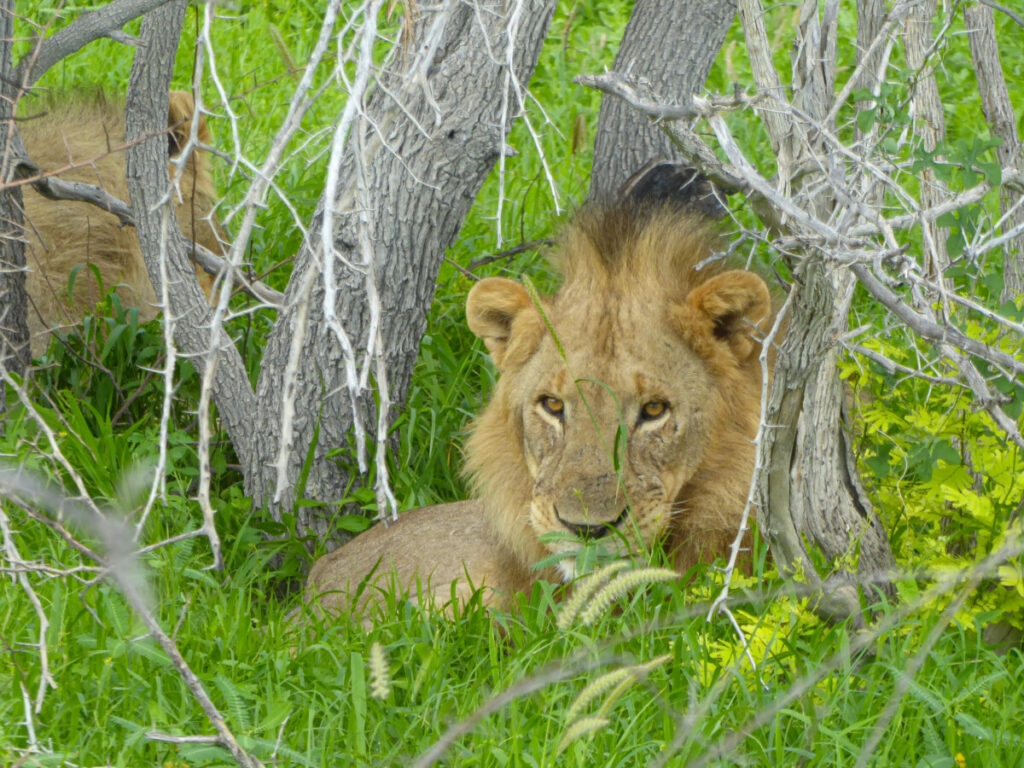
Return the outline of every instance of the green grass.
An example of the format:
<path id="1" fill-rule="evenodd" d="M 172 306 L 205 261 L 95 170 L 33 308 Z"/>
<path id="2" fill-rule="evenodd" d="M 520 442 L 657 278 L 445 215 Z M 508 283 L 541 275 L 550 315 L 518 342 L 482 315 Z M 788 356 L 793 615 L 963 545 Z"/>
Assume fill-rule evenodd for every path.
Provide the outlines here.
<path id="1" fill-rule="evenodd" d="M 471 766 L 679 765 L 852 766 L 890 705 L 869 765 L 945 766 L 1024 765 L 1024 691 L 1019 684 L 1020 649 L 998 654 L 982 641 L 982 626 L 1000 616 L 1021 621 L 1011 573 L 989 582 L 948 624 L 941 616 L 952 596 L 927 596 L 928 579 L 906 579 L 900 608 L 879 607 L 880 637 L 818 621 L 803 601 L 789 596 L 761 551 L 754 576 L 741 579 L 735 611 L 758 665 L 756 675 L 726 618 L 704 619 L 722 576 L 705 567 L 686 585 L 656 585 L 626 598 L 593 626 L 558 631 L 553 588 L 541 584 L 515 614 L 492 617 L 473 604 L 454 621 L 423 614 L 395 595 L 383 620 L 369 633 L 342 621 L 297 628 L 287 616 L 296 605 L 280 589 L 307 561 L 301 543 L 266 540 L 265 532 L 280 534 L 244 496 L 229 445 L 214 449 L 214 503 L 224 547 L 225 571 L 211 572 L 205 539 L 181 541 L 142 557 L 155 611 L 244 746 L 268 764 L 407 766 L 452 727 L 507 691 L 523 691 L 478 721 L 446 751 L 445 764 Z M 155 742 L 146 733 L 209 734 L 213 729 L 168 659 L 113 586 L 82 572 L 73 577 L 32 580 L 49 625 L 46 642 L 55 683 L 30 716 L 39 745 L 23 765 L 214 766 L 234 764 L 220 746 Z M 947 542 L 973 540 L 991 548 L 998 537 L 978 532 L 1009 517 L 1020 494 L 1019 457 L 1004 445 L 994 445 L 981 415 L 958 416 L 948 395 L 902 383 L 870 366 L 847 363 L 843 374 L 860 388 L 865 414 L 858 428 L 859 456 L 903 566 L 966 564 L 948 559 Z M 154 459 L 163 382 L 141 369 L 160 366 L 160 332 L 112 306 L 69 348 L 51 347 L 51 368 L 36 376 L 38 409 L 91 496 L 115 510 L 131 509 L 139 500 L 122 479 Z M 444 264 L 407 406 L 396 425 L 398 450 L 391 462 L 392 483 L 403 508 L 465 497 L 458 471 L 464 425 L 485 401 L 496 375 L 464 323 L 463 304 L 470 282 L 458 269 Z M 586 196 L 591 150 L 572 151 L 572 127 L 581 115 L 592 138 L 600 99 L 570 82 L 573 75 L 610 67 L 629 9 L 623 0 L 560 6 L 532 88 L 552 123 L 531 106 L 565 208 Z M 213 36 L 247 157 L 258 158 L 269 142 L 292 85 L 286 62 L 305 58 L 318 26 L 318 3 L 260 2 L 225 8 Z M 18 581 L 0 578 L 0 765 L 15 765 L 28 746 L 25 699 L 34 700 L 40 687 L 39 619 Z M 141 537 L 148 544 L 199 526 L 194 412 L 198 391 L 195 373 L 180 368 L 169 445 L 166 500 L 159 501 Z M 506 245 L 551 235 L 558 221 L 531 139 L 520 124 L 508 140 L 521 154 L 509 161 L 502 225 Z M 974 91 L 966 39 L 956 35 L 944 51 L 939 75 L 952 139 L 987 135 Z M 131 52 L 111 41 L 100 41 L 56 68 L 40 85 L 58 92 L 97 85 L 119 92 L 127 81 Z M 575 697 L 605 672 L 665 656 L 665 660 L 613 699 L 606 690 L 578 714 L 607 717 L 608 725 L 559 749 Z M 48 457 L 43 432 L 13 402 L 1 450 L 67 488 L 68 470 Z M 461 265 L 496 250 L 497 173 L 488 180 L 448 258 Z M 263 270 L 295 253 L 300 236 L 281 200 L 270 199 L 251 247 L 254 269 Z M 15 545 L 24 557 L 72 569 L 82 558 L 51 531 L 5 502 Z M 278 181 L 307 218 L 322 186 L 324 135 L 295 150 Z M 734 28 L 708 83 L 715 92 L 752 86 L 740 33 Z M 997 13 L 1004 65 L 1015 105 L 1024 104 L 1024 59 L 1011 22 Z M 975 509 L 964 473 L 946 449 L 963 439 L 992 470 Z M 738 140 L 770 172 L 766 138 L 756 121 L 738 111 L 727 118 Z M 541 255 L 528 253 L 481 271 L 552 282 Z M 260 312 L 236 322 L 252 372 L 272 315 Z M 777 63 L 786 64 L 795 9 L 780 5 L 769 14 Z M 369 659 L 374 642 L 384 649 L 392 683 L 384 700 L 372 698 Z M 183 88 L 190 82 L 196 18 L 190 10 L 174 83 Z M 326 95 L 308 121 L 303 142 L 337 114 L 341 97 Z M 244 191 L 245 179 L 217 167 L 226 210 Z M 43 23 L 58 4 L 19 3 L 18 13 Z M 912 342 L 896 336 L 882 341 L 891 355 L 913 362 Z M 227 118 L 210 120 L 220 146 L 233 153 Z M 856 323 L 879 321 L 878 310 L 859 302 Z M 287 282 L 287 265 L 266 278 L 278 288 Z"/>

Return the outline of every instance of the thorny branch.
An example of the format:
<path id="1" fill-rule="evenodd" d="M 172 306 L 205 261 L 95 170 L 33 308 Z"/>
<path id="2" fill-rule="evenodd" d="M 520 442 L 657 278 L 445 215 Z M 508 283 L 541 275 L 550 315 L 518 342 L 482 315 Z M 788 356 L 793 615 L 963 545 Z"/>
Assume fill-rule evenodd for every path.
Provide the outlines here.
<path id="1" fill-rule="evenodd" d="M 53 201 L 73 201 L 89 203 L 111 213 L 117 217 L 122 226 L 135 226 L 135 220 L 129 205 L 113 196 L 99 186 L 73 181 L 66 181 L 51 174 L 42 174 L 38 166 L 29 159 L 25 159 L 24 148 L 20 147 L 22 159 L 14 165 L 14 177 L 21 182 L 28 183 L 42 196 Z M 247 293 L 271 306 L 278 307 L 283 303 L 283 294 L 258 280 L 250 280 L 237 266 L 194 241 L 190 254 L 195 262 L 209 274 L 217 278 L 225 279 L 229 275 L 238 282 Z M 66 169 L 60 169 L 51 173 L 59 173 Z"/>
<path id="2" fill-rule="evenodd" d="M 217 732 L 215 742 L 229 750 L 241 766 L 248 768 L 260 768 L 261 763 L 242 749 L 216 706 L 178 648 L 174 639 L 163 630 L 151 607 L 152 602 L 147 593 L 144 576 L 131 549 L 134 539 L 124 522 L 104 513 L 90 501 L 69 498 L 50 490 L 24 469 L 13 467 L 0 467 L 0 496 L 25 509 L 41 515 L 43 509 L 54 517 L 70 519 L 104 543 L 104 553 L 93 555 L 103 574 L 117 586 L 171 661 L 173 665 Z M 25 576 L 25 572 L 36 571 L 38 566 L 23 560 L 17 551 L 6 514 L 0 505 L 0 526 L 6 559 L 19 567 L 19 579 L 37 610 L 40 626 L 39 652 L 43 663 L 43 672 L 34 712 L 39 713 L 45 686 L 56 687 L 47 666 L 46 643 L 47 619 Z M 31 731 L 31 714 L 26 710 L 26 723 Z"/>

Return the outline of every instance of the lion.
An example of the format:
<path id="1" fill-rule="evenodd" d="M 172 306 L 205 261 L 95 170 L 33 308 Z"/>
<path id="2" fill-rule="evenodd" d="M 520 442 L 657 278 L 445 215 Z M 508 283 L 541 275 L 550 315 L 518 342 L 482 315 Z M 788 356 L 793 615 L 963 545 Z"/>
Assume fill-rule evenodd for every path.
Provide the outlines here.
<path id="1" fill-rule="evenodd" d="M 116 216 L 87 202 L 51 201 L 27 186 L 24 193 L 27 277 L 26 286 L 30 301 L 29 320 L 32 356 L 37 357 L 45 350 L 51 330 L 80 322 L 113 287 L 124 306 L 138 308 L 140 322 L 156 317 L 158 305 L 133 228 L 122 226 Z M 118 200 L 128 202 L 124 150 L 125 146 L 124 105 L 100 95 L 93 97 L 75 97 L 52 107 L 38 119 L 29 119 L 20 124 L 22 138 L 30 158 L 45 172 L 66 180 L 98 185 Z M 212 213 L 216 199 L 208 154 L 198 148 L 191 153 L 181 176 L 176 212 L 183 235 L 222 256 L 224 237 L 219 223 Z M 169 101 L 168 128 L 168 159 L 176 159 L 189 142 L 195 110 L 192 94 L 172 90 Z M 199 143 L 209 144 L 211 136 L 205 119 L 200 115 L 197 130 Z M 197 276 L 207 296 L 211 295 L 213 278 L 197 269 Z M 175 178 L 175 166 L 170 165 L 171 179 Z"/>
<path id="2" fill-rule="evenodd" d="M 383 587 L 397 586 L 442 607 L 482 586 L 484 603 L 501 609 L 539 578 L 569 582 L 578 575 L 576 557 L 584 543 L 601 546 L 609 556 L 625 557 L 661 546 L 679 574 L 727 553 L 738 534 L 754 467 L 762 382 L 760 333 L 772 316 L 772 300 L 764 280 L 750 271 L 727 268 L 711 257 L 716 238 L 714 222 L 668 181 L 681 177 L 677 166 L 657 166 L 646 180 L 614 205 L 590 205 L 579 212 L 566 230 L 554 262 L 564 278 L 556 294 L 543 298 L 521 283 L 505 278 L 482 279 L 470 291 L 465 309 L 470 330 L 483 341 L 500 375 L 492 398 L 474 422 L 465 449 L 465 467 L 476 499 L 408 512 L 389 528 L 379 525 L 314 563 L 306 591 L 328 611 L 357 613 L 377 607 Z M 558 555 L 556 566 L 537 571 L 534 565 Z"/>

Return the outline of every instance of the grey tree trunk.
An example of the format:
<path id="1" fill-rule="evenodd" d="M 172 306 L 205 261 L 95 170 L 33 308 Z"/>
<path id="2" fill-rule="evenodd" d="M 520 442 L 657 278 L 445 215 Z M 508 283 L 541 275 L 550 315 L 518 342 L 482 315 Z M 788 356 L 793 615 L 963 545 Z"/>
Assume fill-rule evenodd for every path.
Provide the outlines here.
<path id="1" fill-rule="evenodd" d="M 758 448 L 758 466 L 764 468 L 757 480 L 758 524 L 782 573 L 801 574 L 810 588 L 822 594 L 819 611 L 840 618 L 860 615 L 858 584 L 887 588 L 894 562 L 887 536 L 861 486 L 847 438 L 847 425 L 843 413 L 843 386 L 837 370 L 837 340 L 846 329 L 855 279 L 845 270 L 810 254 L 795 267 L 788 329 L 778 353 L 769 399 L 761 421 L 771 428 L 763 429 Z M 820 19 L 817 4 L 811 0 L 803 5 L 793 64 L 793 107 L 828 129 L 829 113 L 833 105 L 838 5 L 828 2 Z M 767 122 L 774 146 L 778 147 L 783 188 L 789 188 L 820 221 L 829 219 L 836 203 L 819 178 L 795 178 L 793 173 L 810 150 L 819 158 L 829 158 L 828 147 L 798 126 L 772 130 L 772 121 Z M 762 59 L 754 68 L 761 71 L 760 89 L 779 84 L 769 62 Z M 747 27 L 748 42 L 753 28 Z"/>
<path id="2" fill-rule="evenodd" d="M 173 323 L 174 339 L 206 377 L 212 376 L 212 392 L 223 425 L 240 457 L 251 455 L 256 403 L 241 357 L 223 329 L 211 323 L 213 313 L 198 284 L 188 255 L 189 247 L 176 221 L 167 166 L 167 123 L 169 84 L 188 0 L 173 0 L 145 15 L 126 100 L 126 176 L 140 245 L 157 298 L 163 300 L 165 286 L 168 311 L 164 321 Z"/>
<path id="3" fill-rule="evenodd" d="M 650 83 L 654 92 L 666 103 L 687 103 L 689 98 L 700 91 L 736 14 L 736 0 L 706 0 L 666 3 L 653 0 L 637 0 L 614 63 L 614 72 L 642 77 Z M 602 101 L 596 133 L 590 195 L 598 199 L 610 196 L 646 162 L 653 159 L 679 160 L 679 153 L 656 124 L 619 99 L 606 97 Z"/>
<path id="4" fill-rule="evenodd" d="M 27 314 L 27 296 L 25 286 L 25 255 L 21 231 L 23 219 L 21 188 L 15 187 L 0 193 L 0 365 L 8 372 L 22 376 L 29 361 Z M 13 77 L 12 58 L 14 9 L 12 0 L 4 0 L 0 5 L 0 115 L 0 177 L 5 183 L 12 178 L 12 148 L 10 139 L 15 129 L 13 120 L 19 89 L 17 80 Z M 4 381 L 0 378 L 0 416 L 6 411 L 6 389 Z"/>
<path id="5" fill-rule="evenodd" d="M 836 617 L 856 616 L 860 611 L 857 582 L 886 588 L 894 563 L 886 534 L 860 484 L 847 437 L 847 421 L 843 413 L 844 388 L 836 372 L 836 338 L 847 329 L 847 315 L 852 288 L 849 275 L 831 274 L 823 264 L 808 261 L 796 276 L 790 323 L 778 354 L 773 383 L 763 419 L 769 426 L 759 447 L 758 466 L 765 467 L 758 482 L 758 529 L 769 544 L 781 574 L 800 575 L 810 588 L 823 594 L 819 610 Z M 824 577 L 817 570 L 821 566 L 834 572 Z"/>
<path id="6" fill-rule="evenodd" d="M 1024 146 L 1017 131 L 1015 115 L 1001 66 L 996 40 L 993 11 L 980 3 L 969 3 L 964 6 L 964 13 L 979 90 L 986 119 L 991 126 L 992 134 L 1002 139 L 1002 145 L 997 148 L 997 156 L 1002 167 L 1024 168 Z M 1007 243 L 1002 301 L 1010 301 L 1024 293 L 1024 234 L 1020 234 Z M 1002 227 L 1004 232 L 1024 224 L 1024 205 L 1013 206 L 1020 201 L 1022 194 L 1008 191 L 1000 197 L 1000 213 L 1009 217 Z"/>
<path id="7" fill-rule="evenodd" d="M 393 403 L 401 405 L 409 384 L 444 251 L 452 243 L 482 183 L 502 151 L 510 117 L 519 111 L 512 83 L 526 84 L 531 76 L 555 6 L 554 0 L 541 0 L 521 6 L 490 0 L 475 5 L 448 1 L 436 12 L 424 12 L 413 34 L 415 55 L 396 57 L 378 77 L 349 136 L 333 199 L 322 199 L 308 239 L 298 255 L 282 311 L 265 350 L 256 396 L 261 407 L 254 418 L 253 451 L 243 458 L 247 491 L 260 503 L 269 502 L 275 516 L 290 505 L 312 445 L 312 458 L 303 494 L 329 504 L 342 499 L 351 478 L 348 468 L 328 454 L 349 444 L 354 415 L 346 377 L 346 358 L 338 331 L 329 327 L 325 310 L 323 228 L 327 206 L 332 212 L 335 226 L 329 237 L 337 284 L 334 310 L 358 361 L 363 362 L 368 342 L 383 350 L 384 382 L 379 367 L 371 370 L 377 385 L 385 384 Z M 306 506 L 296 510 L 300 530 L 323 537 L 330 531 L 332 512 Z M 364 390 L 355 401 L 363 423 L 373 431 L 377 412 L 372 392 Z M 374 329 L 373 297 L 366 288 L 375 284 L 381 313 Z M 289 429 L 283 416 L 290 402 L 296 404 Z M 429 69 L 418 58 L 431 43 Z"/>
<path id="8" fill-rule="evenodd" d="M 840 617 L 860 615 L 858 583 L 869 590 L 875 584 L 886 590 L 895 563 L 884 528 L 862 489 L 847 437 L 848 425 L 843 413 L 844 392 L 837 365 L 838 339 L 846 330 L 855 280 L 849 272 L 809 254 L 795 269 L 791 310 L 786 332 L 777 356 L 771 389 L 762 422 L 771 427 L 763 430 L 758 449 L 758 466 L 764 468 L 757 480 L 758 526 L 781 572 L 802 575 L 811 589 L 821 593 L 820 611 Z M 828 128 L 828 115 L 835 98 L 835 63 L 838 27 L 838 4 L 826 3 L 821 17 L 813 0 L 804 4 L 793 63 L 793 106 L 813 121 Z M 773 132 L 773 142 L 781 148 L 779 168 L 793 194 L 804 197 L 806 207 L 818 220 L 827 220 L 837 205 L 818 178 L 795 178 L 793 172 L 810 153 L 828 159 L 828 147 L 799 128 Z M 827 168 L 823 170 L 842 175 L 841 167 Z M 829 66 L 819 66 L 822 58 Z"/>

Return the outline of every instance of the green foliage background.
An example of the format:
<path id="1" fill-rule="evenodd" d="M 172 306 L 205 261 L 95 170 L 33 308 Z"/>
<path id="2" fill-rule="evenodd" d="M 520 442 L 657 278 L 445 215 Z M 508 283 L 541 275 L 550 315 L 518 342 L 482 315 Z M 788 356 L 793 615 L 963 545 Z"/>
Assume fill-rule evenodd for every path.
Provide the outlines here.
<path id="1" fill-rule="evenodd" d="M 516 614 L 493 619 L 473 604 L 454 622 L 422 614 L 396 595 L 386 619 L 369 632 L 340 622 L 295 629 L 276 584 L 300 571 L 308 555 L 299 543 L 265 539 L 266 522 L 243 496 L 229 445 L 214 447 L 215 501 L 227 568 L 213 574 L 204 540 L 186 540 L 143 556 L 159 614 L 243 744 L 264 760 L 299 765 L 403 765 L 497 693 L 541 673 L 553 678 L 480 720 L 448 753 L 448 764 L 511 766 L 618 764 L 823 765 L 853 764 L 888 706 L 872 765 L 1024 765 L 1020 646 L 998 654 L 981 639 L 985 625 L 1024 626 L 1024 577 L 1017 557 L 958 603 L 955 574 L 1001 546 L 1021 510 L 1024 480 L 1019 449 L 1007 444 L 964 393 L 900 377 L 863 358 L 842 363 L 858 411 L 857 455 L 902 567 L 904 608 L 880 609 L 888 631 L 869 642 L 850 627 L 823 625 L 799 598 L 787 596 L 760 546 L 754 576 L 742 579 L 736 615 L 759 667 L 753 671 L 728 621 L 703 619 L 721 577 L 712 567 L 695 572 L 685 588 L 661 584 L 636 592 L 593 626 L 557 630 L 553 588 L 540 584 Z M 207 734 L 211 728 L 165 656 L 113 587 L 84 574 L 34 584 L 49 624 L 46 641 L 56 685 L 31 715 L 38 745 L 29 754 L 25 704 L 41 685 L 36 612 L 16 580 L 0 579 L 0 765 L 228 765 L 232 761 L 218 746 L 153 742 L 146 733 Z M 443 267 L 390 471 L 402 508 L 466 497 L 458 472 L 462 429 L 488 396 L 495 374 L 465 326 L 461 307 L 470 282 L 456 267 L 511 244 L 551 236 L 560 218 L 530 137 L 520 123 L 508 141 L 521 153 L 507 164 L 501 226 L 507 242 L 495 242 L 498 174 L 489 179 Z M 108 306 L 63 344 L 53 343 L 33 381 L 34 408 L 94 496 L 125 512 L 139 503 L 138 470 L 154 463 L 163 381 L 147 371 L 160 365 L 163 344 L 157 324 L 142 325 L 111 296 Z M 320 3 L 267 1 L 222 6 L 213 37 L 218 71 L 232 99 L 224 106 L 209 80 L 202 84 L 218 146 L 234 153 L 227 107 L 237 116 L 242 153 L 254 159 L 266 150 L 290 95 L 294 63 L 306 61 L 319 25 Z M 530 113 L 557 184 L 559 209 L 571 209 L 586 193 L 599 98 L 570 82 L 575 74 L 609 68 L 631 8 L 625 0 L 561 4 L 533 81 Z M 965 36 L 954 34 L 936 54 L 949 135 L 950 183 L 967 188 L 993 163 Z M 153 543 L 199 524 L 198 506 L 188 498 L 196 470 L 197 377 L 186 363 L 179 367 L 167 469 L 168 498 L 152 515 L 140 540 Z M 277 181 L 304 218 L 311 214 L 322 185 L 328 129 L 344 104 L 342 94 L 327 88 Z M 59 94 L 94 88 L 123 92 L 132 52 L 106 39 L 61 63 L 39 86 Z M 251 246 L 253 268 L 283 288 L 300 235 L 286 206 L 272 199 Z M 2 452 L 61 482 L 68 478 L 51 458 L 45 433 L 12 394 Z M 80 557 L 58 537 L 10 506 L 14 540 L 23 556 L 72 568 Z M 850 322 L 879 329 L 865 345 L 913 368 L 922 351 L 862 296 Z M 712 92 L 752 86 L 740 31 L 734 28 L 708 81 Z M 1014 104 L 1024 105 L 1024 56 L 1017 27 L 997 13 L 1003 66 Z M 56 28 L 79 10 L 62 3 L 18 3 L 21 55 L 40 24 Z M 773 169 L 767 137 L 750 114 L 733 113 L 729 127 L 766 174 Z M 651 659 L 663 660 L 574 710 L 573 700 L 604 672 Z M 775 63 L 785 73 L 797 9 L 779 6 L 769 16 Z M 886 121 L 898 132 L 907 76 L 897 57 L 889 89 L 869 120 Z M 530 253 L 496 262 L 479 274 L 527 275 L 544 285 L 553 280 L 540 254 Z M 260 310 L 235 323 L 251 372 L 273 316 Z M 998 305 L 999 264 L 983 264 L 958 278 L 990 306 Z M 201 6 L 192 7 L 178 60 L 175 87 L 190 87 Z M 949 220 L 954 239 L 969 240 L 979 219 L 996 211 L 994 199 Z M 226 217 L 247 183 L 225 163 L 217 166 Z M 391 682 L 384 699 L 372 697 L 372 644 L 383 648 Z M 1021 356 L 1020 341 L 978 324 L 971 332 Z M 841 39 L 855 39 L 853 11 L 843 7 Z M 560 745 L 576 721 L 594 732 Z M 352 498 L 373 509 L 367 495 L 354 489 Z M 384 28 L 398 28 L 400 7 Z"/>

